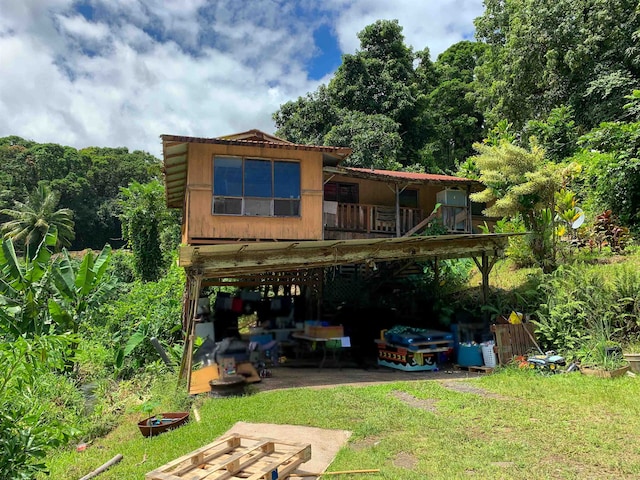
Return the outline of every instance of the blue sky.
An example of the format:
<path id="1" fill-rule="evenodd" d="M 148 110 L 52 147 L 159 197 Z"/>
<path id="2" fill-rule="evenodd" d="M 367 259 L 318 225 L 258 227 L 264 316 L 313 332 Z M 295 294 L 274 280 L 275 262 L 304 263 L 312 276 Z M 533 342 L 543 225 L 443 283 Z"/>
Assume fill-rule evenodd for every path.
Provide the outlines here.
<path id="1" fill-rule="evenodd" d="M 88 146 L 124 146 L 160 155 L 160 133 L 212 137 L 258 128 L 273 133 L 272 115 L 282 103 L 315 90 L 320 83 L 327 83 L 340 63 L 342 54 L 355 52 L 359 45 L 357 33 L 377 19 L 399 19 L 406 41 L 415 51 L 428 47 L 434 59 L 451 44 L 473 37 L 473 19 L 483 13 L 482 0 L 252 0 L 0 0 L 0 136 L 17 135 L 40 142 L 55 142 L 80 148 Z"/>

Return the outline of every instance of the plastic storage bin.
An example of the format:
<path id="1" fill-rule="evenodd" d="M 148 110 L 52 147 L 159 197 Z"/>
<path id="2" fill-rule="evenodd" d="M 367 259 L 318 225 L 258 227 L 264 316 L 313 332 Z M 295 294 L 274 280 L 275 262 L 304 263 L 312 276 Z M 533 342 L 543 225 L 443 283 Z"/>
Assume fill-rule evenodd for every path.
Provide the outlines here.
<path id="1" fill-rule="evenodd" d="M 457 361 L 458 365 L 463 367 L 478 366 L 483 366 L 483 359 L 481 350 L 481 346 L 476 344 L 459 344 L 458 349 L 458 354 Z"/>

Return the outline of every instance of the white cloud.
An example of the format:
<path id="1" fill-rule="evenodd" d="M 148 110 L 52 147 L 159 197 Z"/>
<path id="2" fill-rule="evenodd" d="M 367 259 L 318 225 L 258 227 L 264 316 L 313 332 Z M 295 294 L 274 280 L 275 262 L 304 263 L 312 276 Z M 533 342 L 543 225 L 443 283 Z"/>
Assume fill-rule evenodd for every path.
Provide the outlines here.
<path id="1" fill-rule="evenodd" d="M 69 17 L 61 15 L 56 15 L 56 18 L 63 29 L 70 35 L 75 37 L 79 37 L 79 40 L 104 40 L 109 34 L 109 28 L 104 24 L 88 21 L 81 15 L 76 15 Z"/>
<path id="2" fill-rule="evenodd" d="M 330 0 L 345 9 L 339 16 L 336 27 L 341 48 L 346 53 L 353 53 L 359 46 L 359 40 L 355 34 L 378 19 L 398 19 L 405 37 L 405 42 L 413 47 L 416 51 L 428 47 L 430 51 L 432 60 L 454 43 L 463 40 L 464 36 L 473 34 L 473 20 L 484 12 L 481 0 L 433 0 L 418 2 L 411 0 L 396 0 L 392 2 L 380 0 L 356 0 L 352 1 Z"/>
<path id="3" fill-rule="evenodd" d="M 28 0 L 3 2 L 3 14 L 0 18 L 0 136 L 18 135 L 40 142 L 52 142 L 76 146 L 126 146 L 160 155 L 159 135 L 163 133 L 212 137 L 253 128 L 274 131 L 271 115 L 284 102 L 315 89 L 319 83 L 308 78 L 304 64 L 314 52 L 313 29 L 332 15 L 328 12 L 310 19 L 297 17 L 290 1 L 274 0 L 255 2 L 189 0 L 172 2 L 161 0 L 93 0 L 94 15 L 89 21 L 73 10 L 71 0 Z M 336 9 L 335 28 L 344 52 L 352 53 L 358 47 L 357 32 L 378 18 L 398 18 L 408 41 L 417 50 L 427 46 L 438 53 L 462 38 L 462 32 L 471 30 L 471 19 L 480 13 L 480 0 L 398 1 L 368 1 L 336 2 L 330 5 Z M 310 2 L 307 7 L 318 8 Z"/>

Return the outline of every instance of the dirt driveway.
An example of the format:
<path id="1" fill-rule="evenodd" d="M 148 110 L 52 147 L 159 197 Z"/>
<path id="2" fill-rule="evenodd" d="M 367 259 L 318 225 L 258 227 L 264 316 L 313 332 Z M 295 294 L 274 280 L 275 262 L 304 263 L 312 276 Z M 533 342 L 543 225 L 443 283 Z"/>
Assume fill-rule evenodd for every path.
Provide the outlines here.
<path id="1" fill-rule="evenodd" d="M 407 372 L 385 367 L 372 367 L 368 369 L 354 368 L 336 368 L 298 367 L 277 366 L 269 369 L 272 376 L 268 378 L 263 378 L 262 381 L 252 385 L 259 391 L 264 391 L 299 387 L 326 388 L 339 385 L 370 385 L 391 382 L 426 380 L 444 380 L 474 378 L 485 374 L 454 369 L 452 365 L 444 365 L 437 371 Z"/>

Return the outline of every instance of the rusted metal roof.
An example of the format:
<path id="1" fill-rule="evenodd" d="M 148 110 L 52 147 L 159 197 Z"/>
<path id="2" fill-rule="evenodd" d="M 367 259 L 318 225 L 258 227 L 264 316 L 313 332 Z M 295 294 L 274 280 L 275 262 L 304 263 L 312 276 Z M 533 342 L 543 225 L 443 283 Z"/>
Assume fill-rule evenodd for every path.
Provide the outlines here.
<path id="1" fill-rule="evenodd" d="M 475 180 L 459 177 L 445 175 L 409 172 L 347 167 L 335 166 L 337 167 L 325 167 L 324 172 L 330 174 L 336 174 L 356 178 L 360 178 L 379 181 L 384 181 L 389 183 L 406 184 L 436 184 L 454 186 L 460 186 L 467 185 L 478 188 L 482 187 L 481 183 Z"/>
<path id="2" fill-rule="evenodd" d="M 166 205 L 171 208 L 182 208 L 183 204 L 186 185 L 188 164 L 188 144 L 212 144 L 246 146 L 290 150 L 313 151 L 323 154 L 323 165 L 337 165 L 353 151 L 349 148 L 343 147 L 308 145 L 295 144 L 258 130 L 254 129 L 248 131 L 215 138 L 207 138 L 171 135 L 165 134 L 161 135 L 163 146 L 163 156 L 164 160 L 163 169 L 165 179 Z"/>
<path id="3" fill-rule="evenodd" d="M 200 273 L 205 278 L 231 278 L 271 272 L 282 272 L 379 261 L 443 259 L 476 257 L 484 255 L 501 256 L 507 244 L 508 238 L 512 234 L 463 234 L 461 235 L 416 236 L 412 237 L 342 240 L 258 242 L 195 246 L 181 246 L 179 253 L 179 265 L 191 271 Z"/>
<path id="4" fill-rule="evenodd" d="M 431 181 L 440 181 L 453 182 L 468 183 L 473 180 L 466 178 L 437 174 L 419 173 L 415 172 L 395 171 L 372 169 L 349 167 L 344 168 L 348 170 L 366 173 L 372 173 L 375 175 L 386 176 L 408 180 Z"/>

